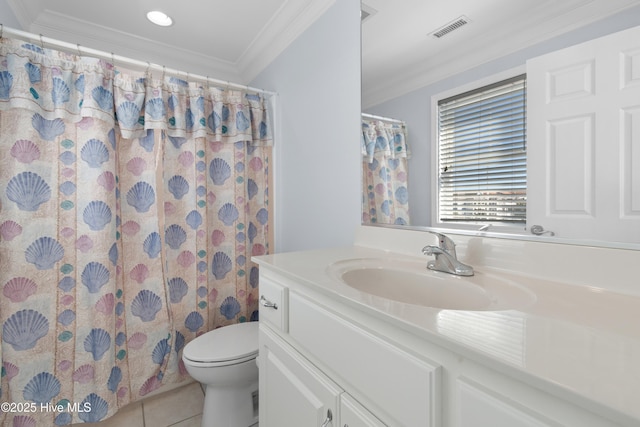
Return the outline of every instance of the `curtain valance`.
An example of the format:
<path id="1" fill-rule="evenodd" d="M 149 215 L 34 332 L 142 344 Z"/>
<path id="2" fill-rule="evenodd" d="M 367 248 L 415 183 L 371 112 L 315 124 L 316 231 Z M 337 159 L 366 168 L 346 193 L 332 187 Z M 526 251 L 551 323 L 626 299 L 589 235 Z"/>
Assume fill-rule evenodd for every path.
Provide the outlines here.
<path id="1" fill-rule="evenodd" d="M 264 96 L 221 88 L 207 87 L 173 77 L 153 78 L 147 75 L 119 71 L 106 61 L 43 48 L 23 41 L 4 38 L 0 40 L 0 54 L 7 60 L 0 64 L 0 111 L 18 108 L 33 111 L 33 125 L 44 138 L 54 139 L 64 131 L 63 121 L 78 123 L 87 118 L 95 118 L 118 126 L 121 136 L 128 139 L 144 137 L 150 129 L 164 130 L 174 143 L 181 143 L 174 138 L 192 138 L 205 137 L 218 141 L 233 143 L 241 141 L 252 141 L 252 145 L 272 145 L 272 134 Z"/>
<path id="2" fill-rule="evenodd" d="M 405 124 L 389 123 L 377 120 L 362 120 L 362 137 L 361 150 L 363 158 L 368 159 L 369 163 L 373 162 L 374 156 L 381 155 L 391 158 L 408 158 L 410 155 L 406 140 L 407 138 Z"/>

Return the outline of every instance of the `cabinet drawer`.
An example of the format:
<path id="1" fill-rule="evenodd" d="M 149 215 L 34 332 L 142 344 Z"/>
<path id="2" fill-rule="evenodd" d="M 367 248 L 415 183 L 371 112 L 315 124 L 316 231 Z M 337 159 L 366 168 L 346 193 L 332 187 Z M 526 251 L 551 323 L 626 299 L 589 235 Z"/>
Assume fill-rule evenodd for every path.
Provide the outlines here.
<path id="1" fill-rule="evenodd" d="M 288 288 L 278 284 L 268 279 L 261 275 L 259 286 L 260 291 L 259 312 L 260 321 L 266 321 L 277 329 L 283 332 L 288 332 Z"/>
<path id="2" fill-rule="evenodd" d="M 345 389 L 350 392 L 353 388 L 363 395 L 378 409 L 372 409 L 386 424 L 411 427 L 416 426 L 437 427 L 440 421 L 441 369 L 437 366 L 432 366 L 343 319 L 293 291 L 290 296 L 289 316 L 290 314 L 289 333 L 305 349 L 336 375 L 343 379 Z"/>

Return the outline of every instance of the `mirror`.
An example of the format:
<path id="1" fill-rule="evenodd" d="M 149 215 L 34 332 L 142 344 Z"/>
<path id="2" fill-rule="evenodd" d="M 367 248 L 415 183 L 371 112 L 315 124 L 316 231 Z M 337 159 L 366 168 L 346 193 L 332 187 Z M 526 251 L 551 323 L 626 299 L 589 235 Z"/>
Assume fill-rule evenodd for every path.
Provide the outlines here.
<path id="1" fill-rule="evenodd" d="M 435 191 L 433 157 L 432 97 L 466 87 L 495 76 L 523 73 L 527 60 L 567 47 L 630 28 L 640 23 L 640 6 L 633 0 L 622 0 L 615 3 L 605 0 L 571 0 L 560 2 L 552 0 L 492 0 L 488 1 L 462 0 L 458 2 L 402 0 L 391 2 L 383 0 L 363 0 L 362 9 L 362 111 L 378 118 L 390 118 L 406 124 L 409 151 L 406 197 L 410 214 L 407 225 L 419 229 L 434 226 L 432 208 Z M 494 227 L 478 231 L 482 224 L 475 224 L 465 232 L 499 237 L 539 240 L 610 247 L 640 249 L 640 242 L 616 242 L 601 238 L 571 239 L 532 234 L 523 228 L 507 234 L 494 231 Z M 381 225 L 381 220 L 374 224 L 367 222 L 367 211 L 363 210 L 363 225 Z M 373 194 L 363 187 L 363 202 Z M 367 173 L 367 164 L 363 167 L 363 174 Z M 590 229 L 584 228 L 585 237 Z"/>

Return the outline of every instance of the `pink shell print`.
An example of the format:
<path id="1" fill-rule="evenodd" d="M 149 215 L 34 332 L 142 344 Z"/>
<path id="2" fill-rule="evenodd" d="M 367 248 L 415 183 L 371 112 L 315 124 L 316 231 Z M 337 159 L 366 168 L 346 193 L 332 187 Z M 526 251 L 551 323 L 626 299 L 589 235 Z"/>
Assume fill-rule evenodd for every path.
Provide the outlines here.
<path id="1" fill-rule="evenodd" d="M 147 337 L 144 333 L 138 332 L 135 333 L 129 337 L 128 342 L 128 347 L 132 349 L 141 349 L 145 344 L 147 340 Z"/>
<path id="2" fill-rule="evenodd" d="M 62 360 L 62 361 L 58 363 L 58 367 L 61 371 L 65 371 L 69 369 L 72 365 L 71 361 L 67 360 Z"/>
<path id="3" fill-rule="evenodd" d="M 15 277 L 8 281 L 3 288 L 3 295 L 15 303 L 25 301 L 30 296 L 36 293 L 37 289 L 36 283 L 31 279 L 23 277 Z"/>
<path id="4" fill-rule="evenodd" d="M 181 153 L 178 158 L 179 161 L 182 166 L 187 167 L 189 166 L 193 163 L 194 159 L 194 154 L 188 151 L 184 151 L 186 152 Z"/>
<path id="5" fill-rule="evenodd" d="M 19 368 L 15 365 L 9 362 L 3 362 L 3 367 L 8 380 L 9 381 L 19 373 Z"/>
<path id="6" fill-rule="evenodd" d="M 178 264 L 184 268 L 188 268 L 189 266 L 195 262 L 195 258 L 194 254 L 189 251 L 183 251 L 178 255 L 177 260 Z"/>
<path id="7" fill-rule="evenodd" d="M 254 171 L 260 171 L 263 167 L 263 165 L 262 160 L 258 157 L 253 157 L 249 162 L 249 167 Z"/>
<path id="8" fill-rule="evenodd" d="M 74 372 L 72 376 L 73 380 L 79 383 L 84 384 L 90 382 L 94 377 L 94 369 L 92 365 L 86 364 L 81 366 L 76 370 Z"/>
<path id="9" fill-rule="evenodd" d="M 149 274 L 149 271 L 146 265 L 142 264 L 137 264 L 130 272 L 130 278 L 141 284 L 145 281 Z"/>
<path id="10" fill-rule="evenodd" d="M 161 386 L 161 380 L 158 379 L 156 374 L 146 380 L 144 384 L 141 387 L 139 391 L 139 396 L 143 396 L 157 389 Z"/>
<path id="11" fill-rule="evenodd" d="M 108 171 L 104 171 L 97 179 L 97 183 L 107 190 L 108 191 L 112 191 L 115 187 L 115 178 L 112 172 Z"/>
<path id="12" fill-rule="evenodd" d="M 40 151 L 37 145 L 31 141 L 27 140 L 17 140 L 12 147 L 10 153 L 17 161 L 28 164 L 29 163 L 40 158 Z"/>
<path id="13" fill-rule="evenodd" d="M 99 312 L 105 315 L 112 314 L 115 304 L 115 299 L 113 293 L 108 293 L 100 298 L 95 305 L 95 309 Z"/>
<path id="14" fill-rule="evenodd" d="M 77 239 L 76 244 L 76 248 L 82 252 L 85 253 L 92 249 L 93 247 L 93 243 L 92 239 L 88 236 L 86 235 L 82 235 Z"/>
<path id="15" fill-rule="evenodd" d="M 211 239 L 212 243 L 214 246 L 218 246 L 225 241 L 225 237 L 224 233 L 220 230 L 214 230 L 211 235 Z"/>
<path id="16" fill-rule="evenodd" d="M 122 231 L 126 234 L 130 236 L 132 236 L 136 234 L 140 229 L 140 225 L 136 222 L 131 220 L 129 220 L 122 225 Z"/>
<path id="17" fill-rule="evenodd" d="M 22 230 L 22 226 L 15 222 L 11 220 L 7 220 L 0 225 L 0 234 L 4 240 L 11 241 L 15 237 L 21 234 Z"/>
<path id="18" fill-rule="evenodd" d="M 75 232 L 76 231 L 72 228 L 68 227 L 64 227 L 61 231 L 61 235 L 66 238 L 68 238 L 74 236 Z"/>
<path id="19" fill-rule="evenodd" d="M 133 174 L 133 175 L 138 176 L 142 174 L 142 173 L 146 168 L 147 164 L 145 160 L 139 157 L 135 157 L 133 158 L 127 162 L 127 170 Z"/>

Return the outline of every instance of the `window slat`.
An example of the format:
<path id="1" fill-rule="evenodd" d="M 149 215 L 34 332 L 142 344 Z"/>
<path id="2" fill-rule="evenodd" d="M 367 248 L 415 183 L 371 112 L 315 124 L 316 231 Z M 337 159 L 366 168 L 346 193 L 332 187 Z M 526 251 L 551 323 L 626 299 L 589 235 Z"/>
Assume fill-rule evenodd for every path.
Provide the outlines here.
<path id="1" fill-rule="evenodd" d="M 439 215 L 441 221 L 491 221 L 511 223 L 523 223 L 526 219 L 526 76 L 515 78 L 451 98 L 439 102 L 439 159 L 440 205 Z"/>

